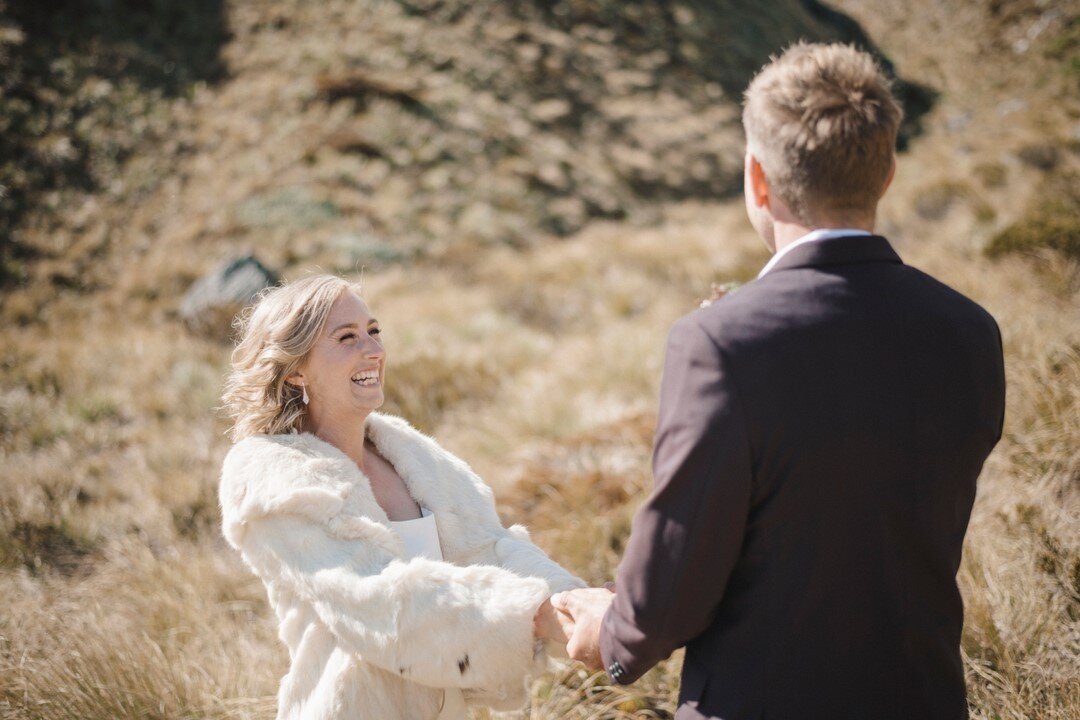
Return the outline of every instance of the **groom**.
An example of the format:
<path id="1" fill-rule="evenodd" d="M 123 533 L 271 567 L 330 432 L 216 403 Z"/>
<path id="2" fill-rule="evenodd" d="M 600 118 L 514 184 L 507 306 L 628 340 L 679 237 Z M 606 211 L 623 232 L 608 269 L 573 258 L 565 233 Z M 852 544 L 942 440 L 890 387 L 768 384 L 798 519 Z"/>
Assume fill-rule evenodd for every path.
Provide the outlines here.
<path id="1" fill-rule="evenodd" d="M 847 46 L 798 44 L 764 67 L 745 94 L 745 199 L 752 225 L 775 254 L 754 282 L 676 322 L 668 338 L 653 459 L 655 488 L 636 516 L 614 588 L 564 592 L 551 599 L 564 618 L 571 657 L 607 672 L 615 683 L 630 683 L 681 646 L 686 648 L 676 719 L 960 720 L 967 717 L 960 639 L 963 607 L 955 580 L 980 468 L 1001 435 L 1005 393 L 1001 339 L 994 319 L 976 303 L 902 261 L 886 238 L 873 234 L 876 205 L 892 179 L 900 110 L 872 57 Z"/>

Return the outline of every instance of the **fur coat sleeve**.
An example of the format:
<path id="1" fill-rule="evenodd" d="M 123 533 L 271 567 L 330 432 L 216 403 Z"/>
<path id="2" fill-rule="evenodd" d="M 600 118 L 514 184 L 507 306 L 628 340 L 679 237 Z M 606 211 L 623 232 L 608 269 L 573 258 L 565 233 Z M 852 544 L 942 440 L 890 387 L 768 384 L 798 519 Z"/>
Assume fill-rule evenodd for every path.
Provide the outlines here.
<path id="1" fill-rule="evenodd" d="M 359 538 L 341 538 L 300 515 L 280 514 L 251 522 L 242 547 L 246 560 L 260 576 L 314 609 L 319 618 L 345 648 L 366 660 L 409 680 L 434 687 L 478 688 L 495 696 L 518 696 L 523 679 L 535 670 L 531 621 L 536 610 L 549 594 L 548 584 L 540 578 L 519 576 L 497 566 L 461 566 L 420 558 L 404 561 Z"/>
<path id="2" fill-rule="evenodd" d="M 496 543 L 495 549 L 499 565 L 521 576 L 530 576 L 544 578 L 547 582 L 552 594 L 586 586 L 584 582 L 550 559 L 544 551 L 532 542 L 526 528 L 521 525 L 514 525 L 505 531 L 502 537 Z"/>
<path id="3" fill-rule="evenodd" d="M 467 688 L 469 696 L 498 707 L 519 706 L 524 700 L 524 680 L 544 667 L 534 651 L 532 620 L 538 606 L 554 592 L 584 585 L 534 546 L 523 527 L 504 528 L 498 518 L 491 490 L 461 461 L 399 419 L 373 414 L 368 432 L 382 454 L 395 465 L 416 500 L 436 512 L 445 562 L 408 558 L 363 475 L 352 460 L 332 446 L 308 434 L 251 437 L 234 446 L 223 464 L 220 492 L 225 536 L 266 584 L 271 597 L 288 598 L 290 604 L 311 609 L 344 649 L 402 678 L 428 686 Z"/>

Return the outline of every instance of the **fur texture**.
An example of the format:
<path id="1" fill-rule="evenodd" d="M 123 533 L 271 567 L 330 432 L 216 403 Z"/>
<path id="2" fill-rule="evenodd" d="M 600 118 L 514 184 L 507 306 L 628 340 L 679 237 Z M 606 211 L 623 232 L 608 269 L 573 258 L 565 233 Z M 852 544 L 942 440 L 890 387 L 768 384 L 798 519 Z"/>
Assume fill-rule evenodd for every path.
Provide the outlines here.
<path id="1" fill-rule="evenodd" d="M 290 651 L 291 667 L 279 690 L 279 718 L 436 718 L 449 688 L 461 688 L 468 702 L 507 710 L 524 704 L 527 678 L 544 667 L 532 639 L 532 619 L 539 604 L 554 592 L 584 585 L 534 546 L 523 527 L 503 528 L 496 513 L 492 492 L 467 465 L 399 418 L 373 413 L 365 422 L 365 433 L 402 476 L 414 499 L 435 513 L 444 562 L 409 558 L 373 494 L 368 480 L 347 455 L 311 434 L 259 435 L 244 439 L 231 449 L 223 464 L 220 491 L 224 535 L 263 581 L 280 622 L 279 635 Z"/>

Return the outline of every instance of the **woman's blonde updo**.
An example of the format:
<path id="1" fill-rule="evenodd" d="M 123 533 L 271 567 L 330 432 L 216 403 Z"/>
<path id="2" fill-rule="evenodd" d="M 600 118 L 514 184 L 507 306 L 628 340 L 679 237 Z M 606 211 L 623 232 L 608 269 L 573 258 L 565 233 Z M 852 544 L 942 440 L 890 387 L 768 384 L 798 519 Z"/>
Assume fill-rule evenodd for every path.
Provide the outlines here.
<path id="1" fill-rule="evenodd" d="M 306 408 L 302 401 L 302 389 L 284 380 L 300 367 L 322 332 L 334 303 L 345 289 L 360 293 L 359 285 L 333 275 L 319 274 L 264 290 L 253 305 L 235 321 L 240 339 L 231 356 L 231 368 L 223 393 L 224 411 L 234 421 L 229 433 L 234 442 L 255 434 L 277 434 L 300 431 Z"/>

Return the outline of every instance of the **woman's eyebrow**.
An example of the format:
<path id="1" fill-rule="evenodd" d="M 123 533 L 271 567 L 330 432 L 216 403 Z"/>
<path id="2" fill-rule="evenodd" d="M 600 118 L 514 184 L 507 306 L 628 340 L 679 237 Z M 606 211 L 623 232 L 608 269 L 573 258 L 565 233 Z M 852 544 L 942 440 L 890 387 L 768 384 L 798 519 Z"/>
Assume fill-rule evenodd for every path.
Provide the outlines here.
<path id="1" fill-rule="evenodd" d="M 350 328 L 350 327 L 354 328 L 358 327 L 356 323 L 347 323 L 340 325 L 333 329 L 330 333 L 335 333 L 339 330 L 346 328 Z"/>
<path id="2" fill-rule="evenodd" d="M 345 323 L 334 328 L 331 332 L 331 334 L 345 328 L 357 328 L 359 327 L 357 323 Z M 370 327 L 371 325 L 378 324 L 378 319 L 373 318 L 368 321 L 367 325 Z"/>

